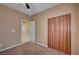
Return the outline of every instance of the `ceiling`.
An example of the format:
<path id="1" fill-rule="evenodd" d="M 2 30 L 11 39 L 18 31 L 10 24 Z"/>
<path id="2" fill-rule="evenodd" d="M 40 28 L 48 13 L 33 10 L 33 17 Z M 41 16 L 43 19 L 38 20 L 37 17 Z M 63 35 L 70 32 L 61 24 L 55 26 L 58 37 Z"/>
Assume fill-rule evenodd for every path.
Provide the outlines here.
<path id="1" fill-rule="evenodd" d="M 60 3 L 29 3 L 30 7 L 30 9 L 27 9 L 25 5 L 26 4 L 20 3 L 5 3 L 3 4 L 18 11 L 25 13 L 30 16 L 34 15 L 34 14 L 38 13 L 47 9 L 55 6 L 59 4 Z"/>

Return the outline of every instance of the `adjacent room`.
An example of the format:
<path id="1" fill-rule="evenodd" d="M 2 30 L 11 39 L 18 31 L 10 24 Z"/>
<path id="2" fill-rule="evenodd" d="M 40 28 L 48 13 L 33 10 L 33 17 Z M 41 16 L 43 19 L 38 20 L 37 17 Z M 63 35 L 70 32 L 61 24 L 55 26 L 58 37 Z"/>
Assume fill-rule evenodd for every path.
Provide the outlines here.
<path id="1" fill-rule="evenodd" d="M 79 55 L 79 25 L 78 27 L 79 23 L 79 16 L 78 18 L 79 12 L 79 4 L 77 3 L 0 3 L 0 55 Z"/>

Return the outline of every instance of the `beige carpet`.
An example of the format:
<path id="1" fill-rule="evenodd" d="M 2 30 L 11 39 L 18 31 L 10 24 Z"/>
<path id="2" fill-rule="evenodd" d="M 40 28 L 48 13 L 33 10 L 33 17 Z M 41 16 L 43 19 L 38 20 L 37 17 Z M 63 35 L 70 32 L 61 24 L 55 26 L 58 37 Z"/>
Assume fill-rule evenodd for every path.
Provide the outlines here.
<path id="1" fill-rule="evenodd" d="M 64 53 L 57 51 L 53 49 L 44 47 L 40 45 L 30 42 L 31 43 L 25 43 L 16 47 L 9 49 L 5 51 L 0 52 L 0 55 L 64 55 Z"/>

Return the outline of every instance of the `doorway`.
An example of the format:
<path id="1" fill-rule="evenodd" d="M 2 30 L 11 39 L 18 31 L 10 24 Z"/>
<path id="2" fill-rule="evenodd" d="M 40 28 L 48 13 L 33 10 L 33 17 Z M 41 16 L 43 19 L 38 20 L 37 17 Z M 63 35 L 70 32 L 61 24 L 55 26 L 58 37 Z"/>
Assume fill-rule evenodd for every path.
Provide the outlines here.
<path id="1" fill-rule="evenodd" d="M 30 41 L 29 36 L 29 32 L 30 22 L 28 20 L 22 19 L 21 22 L 21 41 L 22 43 L 29 42 Z"/>

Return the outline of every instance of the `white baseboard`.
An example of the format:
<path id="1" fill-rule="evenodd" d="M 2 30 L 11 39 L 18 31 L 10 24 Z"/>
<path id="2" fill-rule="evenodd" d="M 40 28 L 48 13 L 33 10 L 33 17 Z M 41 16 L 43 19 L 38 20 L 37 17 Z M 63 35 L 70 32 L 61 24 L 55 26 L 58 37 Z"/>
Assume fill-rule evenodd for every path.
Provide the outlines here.
<path id="1" fill-rule="evenodd" d="M 35 43 L 42 46 L 47 47 L 49 46 L 47 46 L 37 42 L 33 42 Z"/>
<path id="2" fill-rule="evenodd" d="M 20 45 L 25 43 L 27 42 L 24 42 L 17 44 L 6 48 L 1 50 L 0 51 L 1 52 L 9 49 Z M 37 42 L 32 42 L 42 46 L 47 47 L 49 46 L 47 46 Z"/>
<path id="3" fill-rule="evenodd" d="M 25 43 L 27 42 L 24 42 L 17 44 L 6 48 L 1 50 L 0 51 L 1 52 L 9 49 L 20 45 Z"/>

